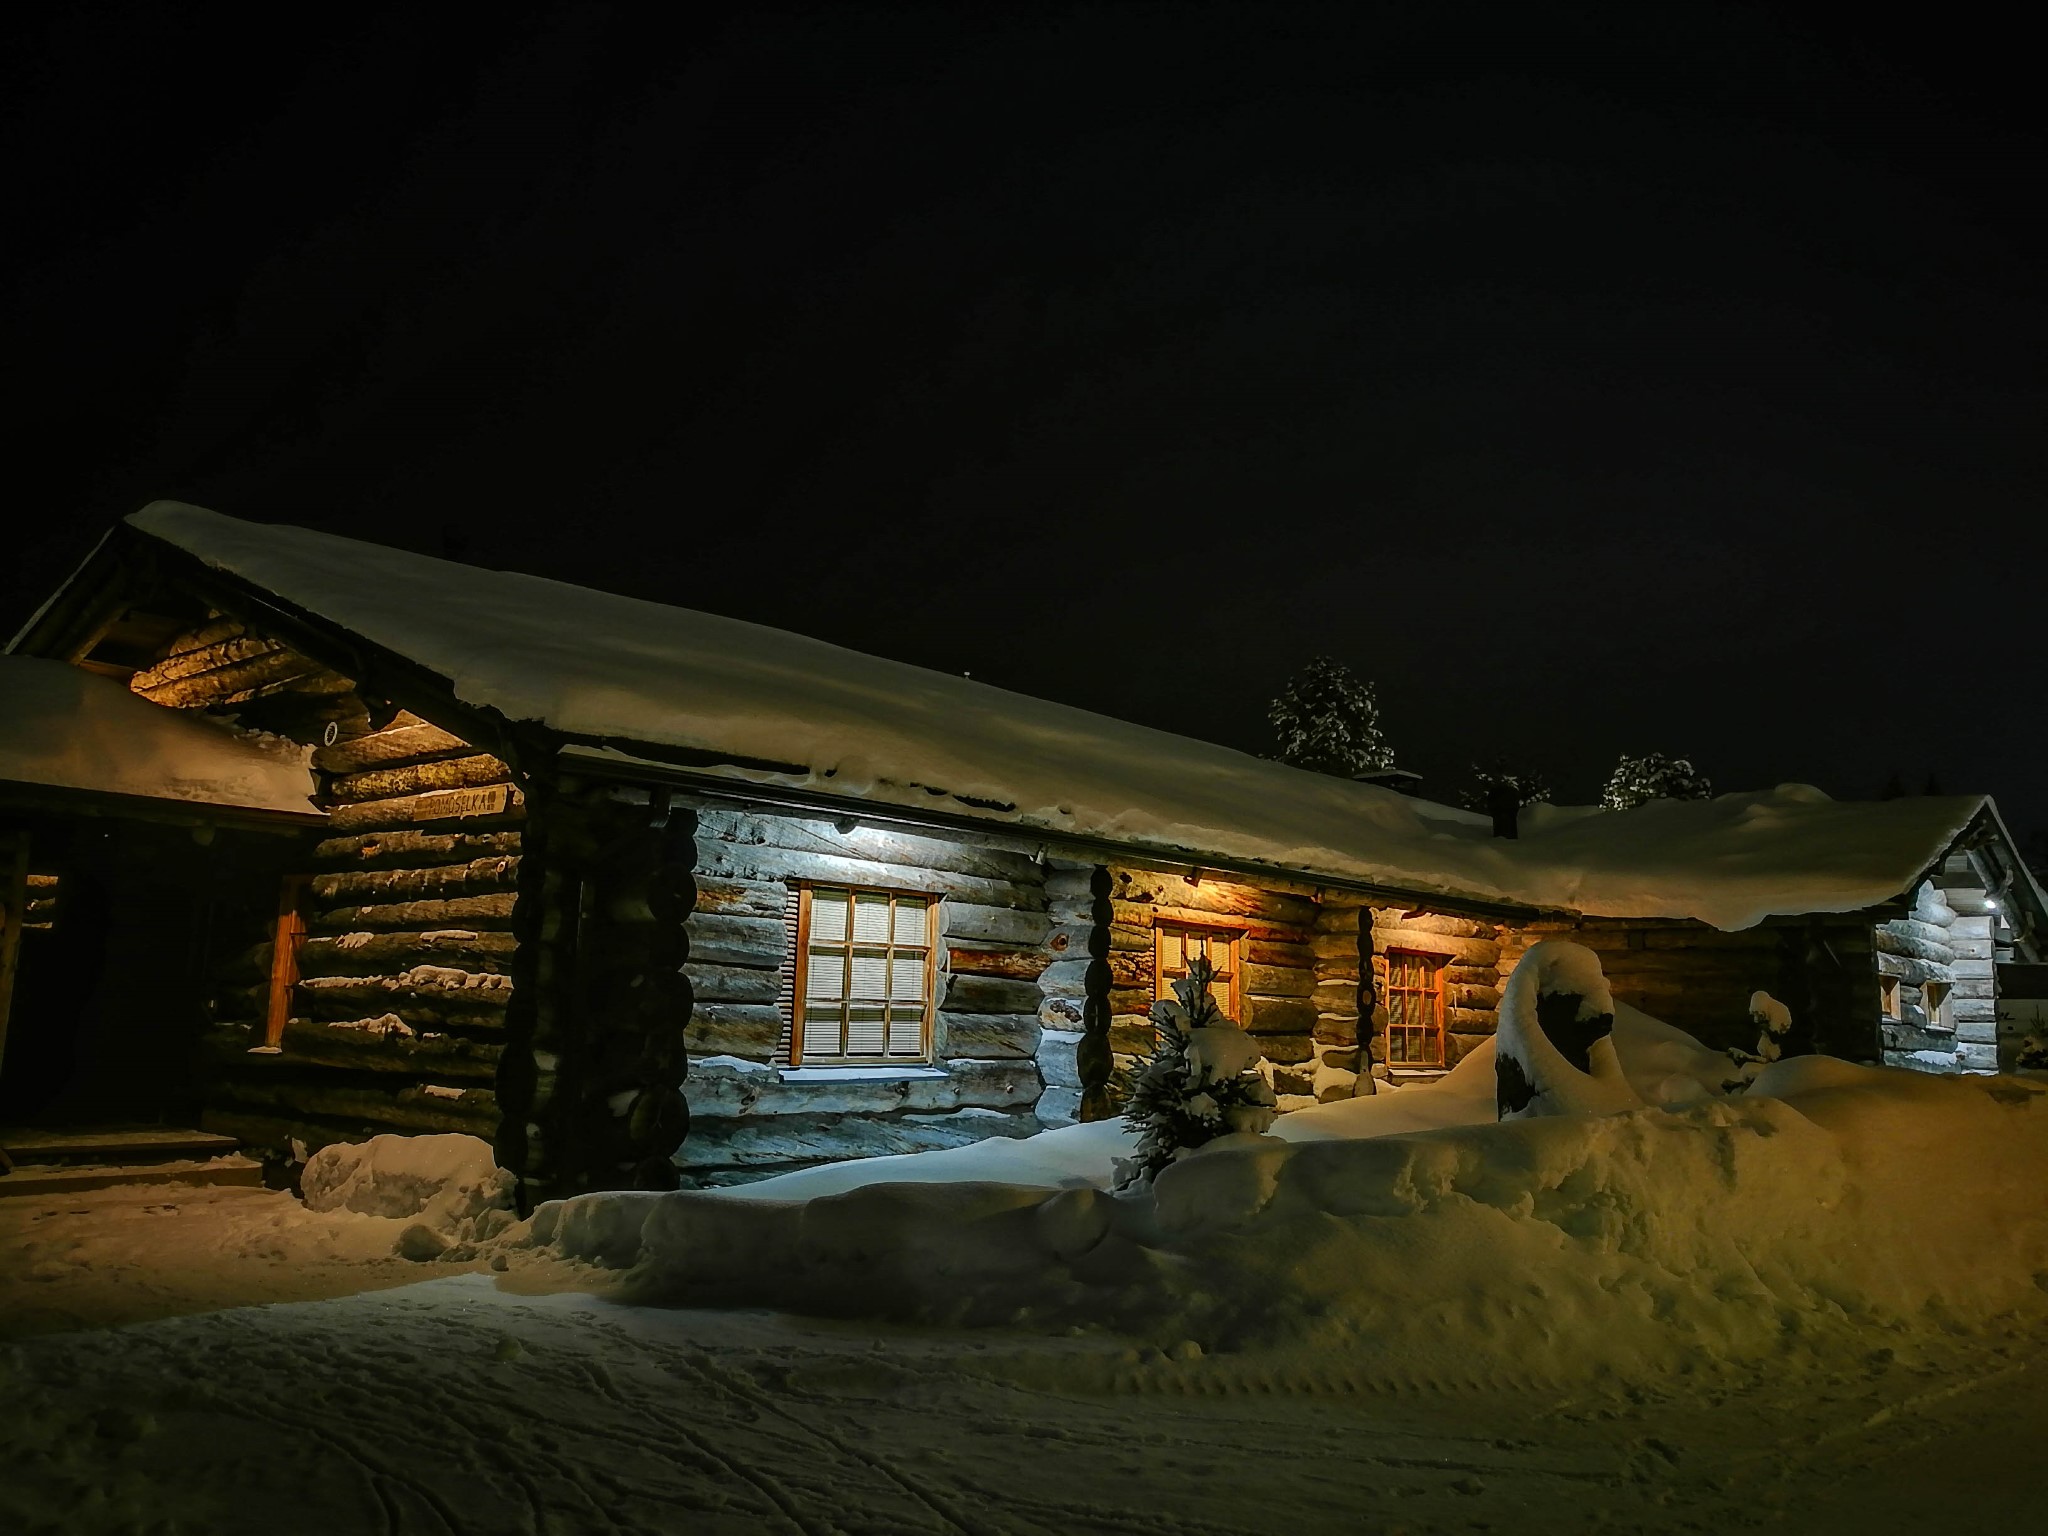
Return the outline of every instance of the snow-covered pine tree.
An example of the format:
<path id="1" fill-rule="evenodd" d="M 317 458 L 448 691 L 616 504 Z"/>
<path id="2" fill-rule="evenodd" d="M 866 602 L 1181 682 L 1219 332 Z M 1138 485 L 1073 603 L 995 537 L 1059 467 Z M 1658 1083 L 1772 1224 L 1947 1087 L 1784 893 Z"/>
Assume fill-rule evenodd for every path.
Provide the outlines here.
<path id="1" fill-rule="evenodd" d="M 1610 810 L 1630 809 L 1657 798 L 1691 800 L 1712 798 L 1712 783 L 1685 758 L 1668 758 L 1658 752 L 1637 756 L 1623 754 L 1602 792 L 1601 805 Z"/>
<path id="2" fill-rule="evenodd" d="M 1350 668 L 1325 656 L 1313 658 L 1269 705 L 1268 718 L 1276 734 L 1275 758 L 1290 765 L 1343 777 L 1393 767 L 1393 755 L 1382 734 L 1375 684 L 1358 678 Z"/>
<path id="3" fill-rule="evenodd" d="M 1256 1042 L 1221 1012 L 1209 990 L 1215 972 L 1207 959 L 1191 961 L 1187 976 L 1172 985 L 1177 999 L 1156 1001 L 1150 1015 L 1157 1032 L 1154 1054 L 1141 1068 L 1133 1084 L 1124 1120 L 1140 1137 L 1134 1157 L 1116 1161 L 1114 1186 L 1118 1191 L 1147 1188 L 1158 1173 L 1184 1153 L 1226 1133 L 1268 1130 L 1277 1112 L 1274 1092 L 1257 1068 L 1262 1057 Z"/>

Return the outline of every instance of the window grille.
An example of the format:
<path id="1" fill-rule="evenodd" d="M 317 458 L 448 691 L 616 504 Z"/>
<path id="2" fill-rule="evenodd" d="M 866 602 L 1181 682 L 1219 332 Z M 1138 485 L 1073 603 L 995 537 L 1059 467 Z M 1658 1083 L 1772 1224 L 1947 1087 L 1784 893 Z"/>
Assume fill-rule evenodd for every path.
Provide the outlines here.
<path id="1" fill-rule="evenodd" d="M 934 984 L 936 902 L 929 896 L 845 887 L 804 887 L 799 906 L 798 971 L 794 991 L 798 1011 L 791 1058 L 794 1063 L 929 1060 Z"/>

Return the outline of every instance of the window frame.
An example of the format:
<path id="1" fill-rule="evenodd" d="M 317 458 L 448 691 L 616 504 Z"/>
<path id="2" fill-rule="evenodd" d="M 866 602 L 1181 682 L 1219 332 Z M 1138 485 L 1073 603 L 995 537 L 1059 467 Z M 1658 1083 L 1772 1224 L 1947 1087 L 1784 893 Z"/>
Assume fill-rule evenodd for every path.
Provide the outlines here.
<path id="1" fill-rule="evenodd" d="M 1880 1007 L 1881 1018 L 1887 1022 L 1903 1022 L 1903 989 L 1900 977 L 1879 973 Z"/>
<path id="2" fill-rule="evenodd" d="M 1243 927 L 1223 922 L 1212 923 L 1160 918 L 1153 922 L 1153 995 L 1155 1001 L 1173 999 L 1172 979 L 1166 975 L 1162 952 L 1162 940 L 1166 934 L 1201 935 L 1208 944 L 1222 942 L 1228 946 L 1229 968 L 1229 991 L 1220 997 L 1213 982 L 1210 993 L 1223 1016 L 1241 1028 L 1246 1024 L 1240 1012 L 1245 996 L 1243 972 L 1246 931 Z"/>
<path id="3" fill-rule="evenodd" d="M 1930 979 L 1922 983 L 1921 989 L 1923 1012 L 1927 1029 L 1950 1031 L 1954 1028 L 1950 1006 L 1953 996 L 1953 983 L 1936 979 Z"/>
<path id="4" fill-rule="evenodd" d="M 1443 953 L 1402 947 L 1390 947 L 1382 952 L 1379 1001 L 1387 1016 L 1385 1062 L 1390 1071 L 1442 1072 L 1449 1069 L 1447 985 L 1445 979 L 1452 957 Z M 1393 999 L 1397 992 L 1404 996 L 1426 998 L 1433 1003 L 1435 1018 L 1434 1026 L 1435 1060 L 1396 1059 L 1393 1041 L 1396 1029 Z M 1431 984 L 1422 988 L 1396 986 L 1396 960 L 1420 961 Z M 1403 1023 L 1399 1027 L 1404 1036 L 1419 1035 L 1429 1039 L 1428 1027 Z"/>
<path id="5" fill-rule="evenodd" d="M 784 1065 L 793 1068 L 808 1066 L 871 1069 L 879 1067 L 929 1067 L 936 1059 L 936 1028 L 941 897 L 935 893 L 845 882 L 822 880 L 797 885 L 798 908 L 792 971 L 790 1045 Z M 809 995 L 813 893 L 817 890 L 848 893 L 849 930 L 844 946 L 849 953 L 855 946 L 850 925 L 854 898 L 863 895 L 888 897 L 891 903 L 891 956 L 899 946 L 894 942 L 896 900 L 908 897 L 925 903 L 925 927 L 920 1048 L 915 1055 L 882 1053 L 862 1055 L 806 1053 L 804 1046 Z M 846 996 L 841 998 L 841 1044 L 847 1044 Z M 884 1000 L 885 1011 L 894 1000 Z"/>

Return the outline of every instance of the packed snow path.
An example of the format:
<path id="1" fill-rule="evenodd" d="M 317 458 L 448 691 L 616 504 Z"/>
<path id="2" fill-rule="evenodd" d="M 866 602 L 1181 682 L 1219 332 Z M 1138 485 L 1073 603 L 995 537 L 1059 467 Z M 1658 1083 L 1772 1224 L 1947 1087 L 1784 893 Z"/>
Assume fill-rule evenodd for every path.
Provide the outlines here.
<path id="1" fill-rule="evenodd" d="M 1377 1379 L 1368 1360 L 1146 1359 L 1102 1338 L 886 1332 L 769 1317 L 620 1308 L 586 1296 L 515 1297 L 481 1274 L 368 1295 L 166 1319 L 113 1331 L 46 1336 L 0 1350 L 0 1527 L 12 1531 L 439 1533 L 973 1533 L 997 1536 L 1115 1533 L 1724 1531 L 1762 1526 L 1811 1532 L 2020 1529 L 2032 1498 L 2031 1449 L 2048 1421 L 2048 1384 L 2026 1366 L 2039 1340 L 1976 1339 L 1934 1359 L 1880 1351 L 1835 1370 L 1736 1372 L 1664 1386 L 1550 1390 L 1475 1359 L 1470 1382 Z M 1967 1446 L 1967 1487 L 1949 1474 Z"/>

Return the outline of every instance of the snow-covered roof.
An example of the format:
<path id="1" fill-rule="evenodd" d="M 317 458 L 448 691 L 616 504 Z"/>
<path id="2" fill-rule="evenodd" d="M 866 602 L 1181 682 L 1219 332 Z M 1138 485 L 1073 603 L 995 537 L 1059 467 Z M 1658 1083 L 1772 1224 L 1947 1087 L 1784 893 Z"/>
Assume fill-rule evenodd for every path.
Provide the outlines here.
<path id="1" fill-rule="evenodd" d="M 304 762 L 257 748 L 213 721 L 147 702 L 113 680 L 61 662 L 16 655 L 0 655 L 0 784 L 136 797 L 216 808 L 313 816 L 314 777 Z"/>
<path id="2" fill-rule="evenodd" d="M 1851 805 L 1799 786 L 1617 813 L 1534 813 L 1519 841 L 1490 838 L 1485 820 L 1376 787 L 1309 773 L 1213 745 L 729 618 L 411 554 L 307 530 L 245 522 L 177 502 L 155 502 L 129 519 L 132 526 L 261 591 L 443 677 L 461 703 L 515 720 L 540 722 L 586 750 L 625 760 L 701 753 L 708 764 L 692 772 L 767 792 L 784 790 L 1104 842 L 1159 857 L 1244 863 L 1299 877 L 1371 884 L 1424 897 L 1568 910 L 1590 915 L 1695 918 L 1730 929 L 1776 914 L 1856 910 L 1900 895 L 1987 806 L 1983 797 L 1917 798 Z"/>

